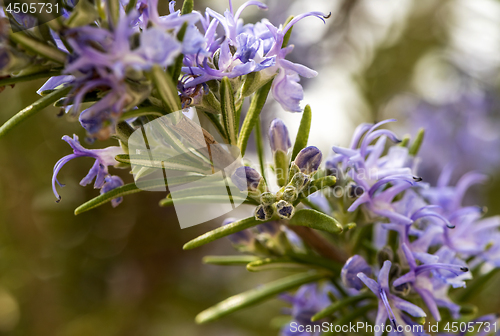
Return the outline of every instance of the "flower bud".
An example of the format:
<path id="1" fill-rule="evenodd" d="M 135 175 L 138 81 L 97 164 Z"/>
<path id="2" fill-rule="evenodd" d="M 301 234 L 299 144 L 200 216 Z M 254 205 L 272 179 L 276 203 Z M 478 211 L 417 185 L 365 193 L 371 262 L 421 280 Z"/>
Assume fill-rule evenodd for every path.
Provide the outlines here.
<path id="1" fill-rule="evenodd" d="M 288 132 L 287 128 L 282 120 L 277 118 L 272 121 L 269 130 L 269 136 L 271 148 L 273 153 L 280 150 L 286 153 L 291 148 L 291 143 Z"/>
<path id="2" fill-rule="evenodd" d="M 286 201 L 282 200 L 278 201 L 274 206 L 279 217 L 283 219 L 290 219 L 293 215 L 295 211 L 295 210 L 294 206 L 290 203 Z"/>
<path id="3" fill-rule="evenodd" d="M 358 273 L 363 273 L 370 277 L 372 271 L 370 267 L 367 263 L 364 258 L 358 255 L 355 255 L 350 258 L 346 262 L 341 271 L 341 278 L 344 285 L 348 288 L 354 288 L 358 290 L 362 289 L 364 285 L 363 283 L 357 276 Z"/>
<path id="4" fill-rule="evenodd" d="M 288 131 L 285 125 L 282 120 L 278 119 L 274 119 L 271 123 L 269 130 L 269 136 L 271 148 L 273 153 L 274 165 L 275 174 L 276 172 L 277 183 L 280 187 L 284 186 L 287 182 L 288 178 L 289 158 L 288 152 L 291 146 L 290 137 L 289 139 Z"/>
<path id="5" fill-rule="evenodd" d="M 257 190 L 260 182 L 262 178 L 258 172 L 254 169 L 246 166 L 241 167 L 237 168 L 231 177 L 232 182 L 237 186 L 239 190 L 244 191 L 253 191 Z"/>
<path id="6" fill-rule="evenodd" d="M 316 171 L 321 163 L 322 157 L 322 153 L 317 147 L 313 146 L 309 146 L 301 150 L 298 154 L 294 162 L 296 165 L 303 173 L 310 174 Z"/>

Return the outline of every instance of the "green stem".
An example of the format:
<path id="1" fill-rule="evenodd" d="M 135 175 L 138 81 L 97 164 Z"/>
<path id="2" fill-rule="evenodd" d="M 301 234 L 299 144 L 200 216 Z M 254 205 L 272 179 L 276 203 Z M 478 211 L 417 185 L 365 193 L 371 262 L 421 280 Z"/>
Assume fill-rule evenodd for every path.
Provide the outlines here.
<path id="1" fill-rule="evenodd" d="M 43 97 L 34 103 L 19 112 L 11 118 L 0 127 L 0 138 L 2 137 L 20 123 L 31 116 L 42 110 L 46 107 L 52 104 L 69 93 L 72 87 L 64 87 L 49 94 Z"/>

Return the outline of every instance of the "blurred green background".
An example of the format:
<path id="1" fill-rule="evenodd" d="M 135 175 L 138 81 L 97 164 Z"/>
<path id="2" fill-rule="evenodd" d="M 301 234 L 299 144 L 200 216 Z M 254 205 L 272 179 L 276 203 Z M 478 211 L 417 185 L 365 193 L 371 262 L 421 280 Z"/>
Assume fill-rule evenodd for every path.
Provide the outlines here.
<path id="1" fill-rule="evenodd" d="M 228 241 L 222 240 L 191 251 L 182 251 L 185 242 L 219 225 L 221 220 L 181 230 L 173 210 L 157 207 L 163 193 L 146 192 L 128 196 L 116 210 L 108 204 L 77 216 L 72 213 L 77 206 L 99 194 L 90 186 L 82 187 L 77 184 L 94 162 L 88 158 L 76 159 L 65 165 L 58 178 L 67 186 L 61 189 L 62 201 L 57 205 L 51 189 L 52 168 L 57 160 L 70 153 L 70 147 L 60 137 L 74 133 L 84 138 L 84 131 L 77 122 L 57 117 L 58 109 L 48 108 L 21 125 L 0 142 L 0 335 L 108 336 L 205 335 L 276 335 L 278 331 L 270 326 L 273 316 L 278 316 L 283 303 L 277 299 L 260 306 L 239 312 L 220 321 L 201 326 L 194 325 L 195 314 L 227 297 L 280 276 L 276 273 L 248 273 L 242 268 L 202 265 L 201 258 L 207 254 L 234 254 Z M 318 70 L 320 74 L 316 79 L 303 81 L 306 91 L 305 101 L 313 106 L 313 133 L 310 144 L 317 145 L 328 154 L 331 144 L 348 144 L 354 125 L 364 121 L 370 122 L 395 114 L 393 102 L 400 94 L 412 94 L 438 103 L 454 89 L 457 73 L 465 72 L 477 82 L 497 90 L 500 47 L 500 3 L 493 0 L 456 1 L 428 0 L 359 1 L 353 0 L 291 1 L 284 11 L 283 1 L 269 0 L 269 12 L 263 13 L 251 8 L 243 15 L 248 23 L 265 16 L 277 25 L 289 15 L 314 10 L 333 13 L 327 24 L 305 21 L 295 26 L 291 41 L 297 46 L 289 58 Z M 43 80 L 8 87 L 0 95 L 0 123 L 37 99 L 36 90 L 43 84 Z M 483 295 L 474 299 L 483 312 L 500 311 L 499 278 L 488 282 Z M 490 209 L 490 214 L 500 214 L 498 169 L 491 172 L 493 182 L 476 190 Z M 276 116 L 284 118 L 294 134 L 300 115 L 287 114 L 270 101 L 263 114 L 263 128 Z M 225 1 L 196 1 L 195 8 L 202 11 L 206 6 L 222 11 L 227 5 Z M 134 180 L 126 171 L 113 170 L 127 182 Z M 96 148 L 115 144 L 111 141 L 90 146 Z M 311 29 L 318 32 L 311 37 Z M 234 1 L 236 7 L 243 1 Z"/>

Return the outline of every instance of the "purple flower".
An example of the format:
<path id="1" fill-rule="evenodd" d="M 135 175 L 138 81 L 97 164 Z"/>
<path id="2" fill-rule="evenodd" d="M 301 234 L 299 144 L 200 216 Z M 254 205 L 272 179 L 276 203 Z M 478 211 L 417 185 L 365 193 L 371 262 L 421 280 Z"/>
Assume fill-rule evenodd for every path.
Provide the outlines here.
<path id="1" fill-rule="evenodd" d="M 292 112 L 301 112 L 300 102 L 303 98 L 303 88 L 299 83 L 300 79 L 299 75 L 303 77 L 310 78 L 317 76 L 317 72 L 303 65 L 294 63 L 284 59 L 294 49 L 293 45 L 283 47 L 283 40 L 285 35 L 294 24 L 306 17 L 311 16 L 319 18 L 324 21 L 331 15 L 325 15 L 320 12 L 309 12 L 297 16 L 290 21 L 286 26 L 278 28 L 268 23 L 267 26 L 274 38 L 274 43 L 270 50 L 265 56 L 276 56 L 276 64 L 264 70 L 263 74 L 270 77 L 278 73 L 273 82 L 271 91 L 274 97 L 280 104 L 284 110 Z"/>
<path id="2" fill-rule="evenodd" d="M 273 152 L 280 150 L 285 153 L 287 153 L 291 146 L 291 143 L 287 127 L 281 119 L 274 119 L 271 123 L 269 130 L 269 135 L 270 145 Z"/>
<path id="3" fill-rule="evenodd" d="M 264 56 L 264 43 L 259 37 L 240 31 L 242 25 L 240 17 L 243 10 L 248 6 L 255 5 L 262 9 L 267 9 L 266 5 L 254 0 L 245 2 L 234 14 L 230 0 L 230 9 L 225 11 L 224 16 L 216 12 L 209 8 L 207 8 L 205 17 L 199 13 L 205 32 L 206 50 L 198 50 L 196 54 L 186 55 L 185 60 L 186 67 L 182 70 L 196 78 L 186 84 L 188 87 L 197 85 L 213 79 L 221 79 L 224 77 L 233 78 L 248 74 L 252 72 L 257 72 L 275 64 L 275 56 Z M 225 36 L 222 42 L 216 39 L 216 28 L 219 23 L 224 28 Z"/>
<path id="4" fill-rule="evenodd" d="M 391 262 L 386 260 L 378 275 L 378 281 L 373 280 L 363 273 L 358 273 L 358 277 L 379 299 L 378 311 L 375 324 L 380 326 L 385 323 L 388 318 L 391 322 L 393 328 L 397 328 L 398 323 L 405 325 L 408 323 L 401 311 L 404 311 L 414 317 L 426 317 L 425 312 L 419 307 L 390 293 L 389 284 L 389 274 L 391 266 Z M 375 336 L 382 336 L 382 329 L 378 332 L 375 332 Z"/>
<path id="5" fill-rule="evenodd" d="M 230 8 L 222 15 L 208 8 L 204 16 L 198 12 L 205 32 L 206 49 L 195 54 L 186 55 L 184 72 L 196 77 L 185 85 L 194 86 L 213 79 L 234 78 L 254 72 L 260 72 L 259 85 L 262 85 L 276 75 L 272 85 L 272 94 L 285 110 L 295 112 L 301 112 L 299 104 L 303 97 L 303 91 L 299 81 L 299 75 L 309 78 L 316 76 L 316 72 L 302 65 L 293 63 L 285 59 L 286 55 L 294 49 L 292 45 L 282 48 L 285 34 L 295 23 L 308 16 L 315 16 L 324 20 L 324 14 L 317 12 L 306 13 L 298 16 L 285 26 L 278 28 L 266 20 L 255 24 L 243 25 L 240 15 L 247 6 L 255 5 L 262 9 L 268 8 L 264 4 L 253 0 L 245 2 L 235 13 L 230 0 Z M 216 37 L 216 30 L 218 23 L 223 27 L 225 35 L 222 40 Z"/>
<path id="6" fill-rule="evenodd" d="M 116 155 L 124 153 L 121 147 L 114 146 L 103 149 L 87 149 L 82 146 L 79 141 L 78 136 L 75 135 L 71 138 L 65 135 L 62 139 L 68 143 L 72 148 L 74 153 L 66 156 L 62 158 L 55 164 L 52 179 L 52 185 L 53 191 L 59 202 L 62 197 L 57 193 L 56 186 L 56 182 L 60 187 L 64 186 L 57 180 L 57 176 L 62 167 L 71 160 L 78 157 L 90 157 L 95 159 L 95 162 L 87 175 L 80 181 L 80 185 L 84 186 L 90 183 L 95 179 L 94 188 L 98 189 L 105 188 L 105 192 L 113 189 L 123 184 L 123 183 L 119 177 L 113 177 L 109 175 L 108 166 L 114 166 L 119 163 L 114 159 Z M 113 206 L 115 206 L 119 204 L 121 200 L 115 199 Z"/>
<path id="7" fill-rule="evenodd" d="M 292 304 L 292 308 L 285 311 L 285 313 L 290 314 L 293 320 L 290 324 L 284 326 L 281 330 L 281 336 L 293 336 L 297 335 L 308 336 L 318 336 L 322 333 L 318 332 L 309 333 L 309 332 L 298 333 L 292 328 L 291 323 L 295 322 L 297 325 L 308 326 L 321 325 L 322 321 L 311 322 L 311 317 L 331 304 L 331 302 L 328 296 L 329 292 L 334 294 L 338 292 L 332 285 L 326 284 L 321 287 L 314 283 L 301 286 L 297 291 L 294 296 L 287 294 L 282 294 L 281 298 L 291 304 Z"/>
<path id="8" fill-rule="evenodd" d="M 196 14 L 182 15 L 178 11 L 164 17 L 157 16 L 157 0 L 139 3 L 139 11 L 132 10 L 127 16 L 123 11 L 115 28 L 111 30 L 101 27 L 85 26 L 68 29 L 65 36 L 74 50 L 64 71 L 66 75 L 73 75 L 72 83 L 73 89 L 69 96 L 67 104 L 74 115 L 80 113 L 82 101 L 90 93 L 97 94 L 102 98 L 81 114 L 79 120 L 91 138 L 106 139 L 113 133 L 118 119 L 125 110 L 135 107 L 150 95 L 151 86 L 142 72 L 150 70 L 153 65 L 166 67 L 172 64 L 177 56 L 186 48 L 191 52 L 204 45 L 204 39 L 193 25 L 199 19 Z M 177 40 L 176 34 L 184 22 L 188 22 L 188 30 L 182 44 Z M 53 86 L 59 81 L 69 80 L 69 77 L 61 77 L 53 83 L 47 82 L 43 89 Z M 132 36 L 138 33 L 138 43 Z M 171 3 L 171 11 L 175 4 Z"/>
<path id="9" fill-rule="evenodd" d="M 402 249 L 406 258 L 410 271 L 404 275 L 395 280 L 393 284 L 396 287 L 406 283 L 410 283 L 413 290 L 418 293 L 425 303 L 436 321 L 440 321 L 441 317 L 438 310 L 439 300 L 438 296 L 434 296 L 434 287 L 440 288 L 444 284 L 448 283 L 448 279 L 458 280 L 464 287 L 465 285 L 462 280 L 464 277 L 471 278 L 471 274 L 463 261 L 456 263 L 450 263 L 451 258 L 444 256 L 444 251 L 436 253 L 437 261 L 433 263 L 417 265 L 415 258 L 412 252 L 406 244 L 402 244 Z M 428 276 L 431 271 L 433 275 L 432 279 Z M 446 279 L 444 282 L 439 280 Z"/>
<path id="10" fill-rule="evenodd" d="M 395 196 L 412 187 L 422 179 L 414 175 L 414 161 L 408 153 L 408 149 L 394 146 L 390 148 L 388 155 L 382 157 L 387 137 L 395 142 L 400 142 L 392 131 L 377 128 L 386 123 L 396 121 L 391 118 L 373 125 L 365 124 L 359 125 L 354 134 L 349 148 L 333 147 L 333 151 L 337 154 L 330 158 L 326 164 L 327 169 L 342 177 L 352 179 L 356 185 L 364 190 L 363 194 L 355 200 L 347 211 L 354 211 L 363 203 L 373 213 L 379 216 L 386 217 L 392 221 L 403 224 L 411 224 L 412 220 L 406 216 L 397 212 L 392 203 Z M 370 144 L 377 139 L 375 145 Z M 389 183 L 391 187 L 384 189 Z"/>
<path id="11" fill-rule="evenodd" d="M 369 276 L 372 274 L 371 268 L 367 263 L 364 258 L 358 255 L 355 255 L 349 258 L 343 267 L 341 273 L 341 278 L 344 285 L 348 288 L 354 288 L 357 290 L 361 290 L 363 287 L 363 282 L 358 278 L 357 274 L 361 272 Z"/>

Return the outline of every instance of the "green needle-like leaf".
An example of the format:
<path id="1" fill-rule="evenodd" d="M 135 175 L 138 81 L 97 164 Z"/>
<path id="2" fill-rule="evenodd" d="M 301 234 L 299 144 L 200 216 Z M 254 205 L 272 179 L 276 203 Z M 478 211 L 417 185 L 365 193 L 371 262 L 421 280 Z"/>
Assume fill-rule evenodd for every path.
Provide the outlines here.
<path id="1" fill-rule="evenodd" d="M 251 255 L 236 255 L 234 256 L 205 256 L 202 261 L 206 264 L 229 266 L 234 265 L 245 265 L 252 262 L 259 260 L 259 257 Z"/>
<path id="2" fill-rule="evenodd" d="M 33 80 L 43 78 L 48 78 L 53 76 L 57 76 L 61 74 L 61 70 L 46 70 L 48 71 L 43 71 L 29 74 L 11 77 L 8 77 L 0 79 L 0 87 Z"/>
<path id="3" fill-rule="evenodd" d="M 136 8 L 137 0 L 130 0 L 125 8 L 125 12 L 128 14 L 134 9 Z"/>
<path id="4" fill-rule="evenodd" d="M 184 56 L 185 55 L 181 54 L 176 57 L 174 65 L 169 68 L 172 79 L 174 83 L 178 83 L 182 68 Z M 184 38 L 187 28 L 188 25 L 186 21 L 180 29 L 177 35 L 178 42 L 182 42 Z M 187 0 L 184 4 L 185 6 L 188 1 Z M 183 5 L 183 9 L 184 11 L 184 7 Z"/>
<path id="5" fill-rule="evenodd" d="M 110 22 L 113 27 L 117 27 L 119 19 L 120 14 L 120 9 L 121 5 L 119 0 L 106 0 L 105 3 L 107 7 L 108 21 L 109 22 Z"/>
<path id="6" fill-rule="evenodd" d="M 170 112 L 174 112 L 180 110 L 181 108 L 180 100 L 177 92 L 177 88 L 172 79 L 160 66 L 154 65 L 151 71 L 152 80 L 158 92 L 159 97 L 163 102 Z"/>
<path id="7" fill-rule="evenodd" d="M 64 64 L 66 62 L 67 54 L 64 52 L 52 46 L 31 37 L 27 35 L 23 32 L 13 32 L 8 36 L 14 43 L 18 43 L 24 48 L 29 51 L 39 55 L 45 58 L 60 64 Z"/>
<path id="8" fill-rule="evenodd" d="M 287 32 L 284 37 L 283 39 L 282 48 L 286 47 L 288 44 L 293 28 L 293 25 Z M 292 19 L 293 21 L 294 16 L 289 16 L 285 22 L 283 26 L 286 26 Z"/>
<path id="9" fill-rule="evenodd" d="M 197 315 L 196 322 L 200 324 L 212 321 L 218 319 L 241 309 L 261 302 L 271 298 L 276 295 L 285 291 L 291 290 L 307 283 L 317 281 L 328 276 L 330 273 L 310 272 L 295 274 L 266 284 L 242 293 L 231 297 L 204 311 Z"/>
<path id="10" fill-rule="evenodd" d="M 229 144 L 236 145 L 236 109 L 234 99 L 234 93 L 230 81 L 227 77 L 224 77 L 221 82 L 220 90 L 221 102 L 222 115 L 224 126 L 226 130 L 228 137 Z"/>
<path id="11" fill-rule="evenodd" d="M 420 148 L 424 139 L 425 131 L 423 128 L 420 128 L 413 143 L 412 144 L 409 150 L 409 154 L 413 156 L 415 156 L 417 155 Z"/>
<path id="12" fill-rule="evenodd" d="M 366 292 L 359 295 L 348 297 L 332 304 L 319 312 L 312 317 L 310 321 L 314 322 L 326 317 L 330 316 L 337 311 L 345 306 L 350 305 L 374 296 L 370 291 L 370 293 Z"/>
<path id="13" fill-rule="evenodd" d="M 259 118 L 255 124 L 255 137 L 256 149 L 259 162 L 260 171 L 261 175 L 267 183 L 265 173 L 265 168 L 264 151 L 262 139 L 261 129 L 260 125 L 260 121 Z"/>
<path id="14" fill-rule="evenodd" d="M 185 0 L 182 7 L 181 12 L 182 15 L 188 14 L 192 12 L 194 8 L 194 1 L 192 0 Z"/>
<path id="15" fill-rule="evenodd" d="M 302 209 L 297 211 L 288 223 L 291 225 L 303 226 L 319 230 L 335 234 L 341 233 L 343 229 L 342 225 L 335 219 L 327 215 L 315 210 L 311 209 Z"/>
<path id="16" fill-rule="evenodd" d="M 138 188 L 135 183 L 131 183 L 115 188 L 86 202 L 75 209 L 75 215 L 82 213 L 97 207 L 106 203 L 110 201 L 115 198 L 120 197 L 131 194 L 137 193 L 144 190 L 154 189 L 166 186 L 166 181 L 163 179 L 151 179 L 153 180 L 145 181 L 141 181 L 141 189 Z M 193 182 L 199 180 L 203 176 L 187 176 L 183 177 L 175 178 L 170 179 L 170 185 L 174 185 Z"/>
<path id="17" fill-rule="evenodd" d="M 288 258 L 266 258 L 250 262 L 246 267 L 248 271 L 255 272 L 263 271 L 268 270 L 304 270 L 310 268 L 308 265 L 299 263 Z"/>
<path id="18" fill-rule="evenodd" d="M 261 224 L 265 222 L 257 220 L 252 216 L 220 227 L 204 234 L 190 241 L 183 246 L 184 250 L 192 249 L 203 245 L 218 239 L 229 235 L 252 227 Z M 227 196 L 226 199 L 227 202 Z"/>
<path id="19" fill-rule="evenodd" d="M 7 121 L 0 127 L 0 138 L 2 137 L 20 123 L 31 116 L 42 110 L 46 107 L 54 103 L 59 99 L 63 97 L 69 93 L 72 87 L 66 87 L 55 91 L 43 97 L 34 103 L 22 110 L 12 117 Z"/>
<path id="20" fill-rule="evenodd" d="M 252 98 L 249 108 L 246 115 L 242 126 L 240 132 L 238 139 L 238 146 L 240 149 L 242 157 L 244 156 L 246 149 L 247 143 L 253 128 L 256 123 L 259 119 L 260 114 L 267 99 L 270 90 L 272 85 L 272 80 L 271 80 L 260 88 L 255 94 Z"/>
<path id="21" fill-rule="evenodd" d="M 307 146 L 310 129 L 311 124 L 312 114 L 310 106 L 306 105 L 302 115 L 301 121 L 293 149 L 292 156 L 291 160 L 293 161 L 301 150 Z"/>

